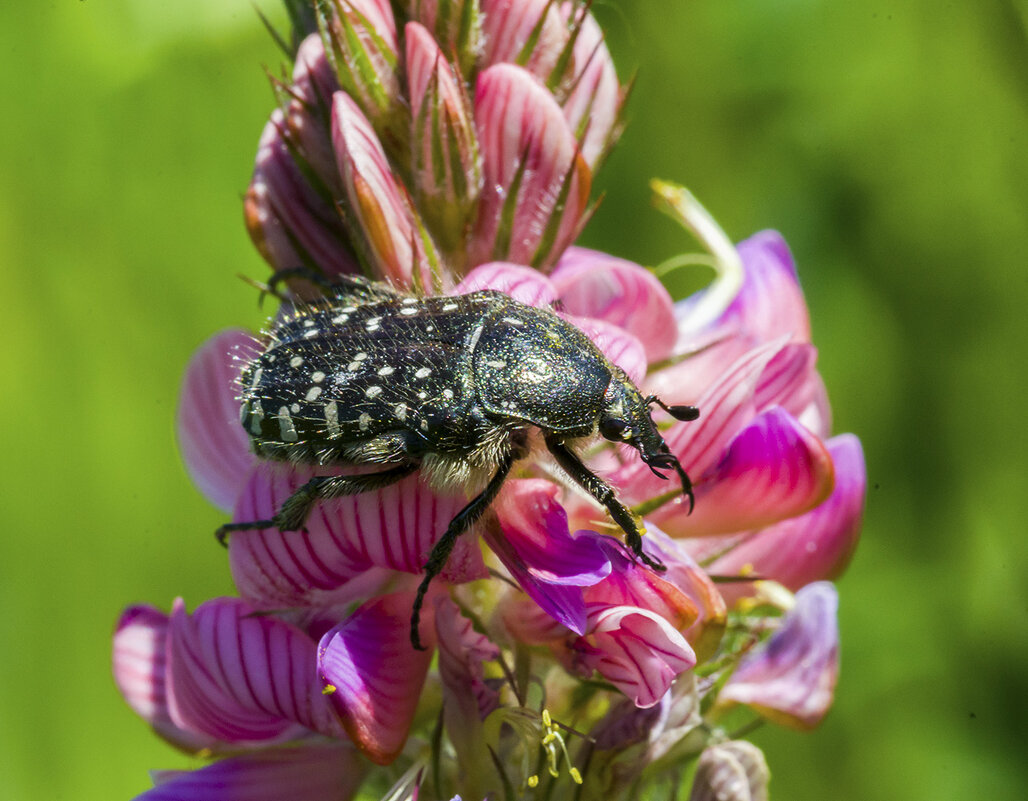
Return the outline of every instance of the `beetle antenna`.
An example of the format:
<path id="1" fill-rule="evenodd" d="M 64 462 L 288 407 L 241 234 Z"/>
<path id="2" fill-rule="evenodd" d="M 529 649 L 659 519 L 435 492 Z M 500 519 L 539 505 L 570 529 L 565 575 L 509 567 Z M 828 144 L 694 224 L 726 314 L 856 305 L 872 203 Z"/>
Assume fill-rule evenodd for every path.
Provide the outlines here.
<path id="1" fill-rule="evenodd" d="M 644 400 L 647 405 L 655 403 L 674 418 L 680 421 L 692 421 L 698 419 L 700 412 L 697 407 L 689 405 L 675 405 L 669 406 L 662 401 L 655 395 L 650 395 Z"/>

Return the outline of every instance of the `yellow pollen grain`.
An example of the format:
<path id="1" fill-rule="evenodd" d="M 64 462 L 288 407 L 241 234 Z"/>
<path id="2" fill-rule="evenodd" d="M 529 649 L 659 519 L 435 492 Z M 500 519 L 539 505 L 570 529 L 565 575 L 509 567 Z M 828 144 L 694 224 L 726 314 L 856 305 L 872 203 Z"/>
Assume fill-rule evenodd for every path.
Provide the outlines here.
<path id="1" fill-rule="evenodd" d="M 335 685 L 327 684 L 322 690 L 322 695 L 330 695 L 335 693 L 339 689 Z"/>

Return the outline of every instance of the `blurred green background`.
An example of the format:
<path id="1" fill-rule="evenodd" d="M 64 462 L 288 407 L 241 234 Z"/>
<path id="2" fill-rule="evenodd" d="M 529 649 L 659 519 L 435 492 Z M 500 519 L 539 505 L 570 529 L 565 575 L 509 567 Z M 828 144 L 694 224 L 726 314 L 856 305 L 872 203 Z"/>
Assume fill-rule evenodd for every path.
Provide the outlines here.
<path id="1" fill-rule="evenodd" d="M 624 75 L 639 69 L 629 130 L 598 181 L 608 194 L 584 241 L 651 265 L 693 246 L 681 231 L 649 207 L 647 178 L 657 175 L 687 184 L 737 240 L 768 226 L 784 232 L 798 260 L 839 431 L 859 432 L 866 448 L 870 484 L 863 544 L 840 586 L 843 663 L 836 707 L 819 731 L 808 736 L 766 727 L 755 737 L 768 753 L 778 799 L 1022 799 L 1028 796 L 1028 592 L 1026 411 L 1028 196 L 1028 5 L 1013 1 L 844 3 L 830 0 L 625 0 L 595 5 Z M 0 799 L 126 799 L 148 787 L 147 768 L 184 765 L 120 701 L 109 675 L 109 633 L 122 606 L 140 600 L 166 606 L 180 593 L 190 605 L 230 589 L 224 554 L 210 538 L 221 517 L 192 489 L 178 460 L 172 428 L 179 378 L 192 349 L 218 328 L 259 322 L 254 293 L 234 276 L 265 274 L 243 230 L 240 207 L 259 131 L 273 102 L 260 65 L 278 67 L 279 55 L 247 0 L 57 2 L 0 4 L 0 92 L 6 108 L 0 128 L 0 256 L 5 338 L 0 350 L 3 429 L 0 471 Z"/>

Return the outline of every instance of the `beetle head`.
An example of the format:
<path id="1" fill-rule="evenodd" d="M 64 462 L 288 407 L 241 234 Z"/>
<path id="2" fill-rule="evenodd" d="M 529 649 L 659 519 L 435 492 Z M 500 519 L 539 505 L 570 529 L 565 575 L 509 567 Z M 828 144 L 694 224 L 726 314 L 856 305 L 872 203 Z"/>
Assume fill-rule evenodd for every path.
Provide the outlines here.
<path id="1" fill-rule="evenodd" d="M 655 403 L 678 421 L 690 421 L 699 418 L 699 411 L 696 407 L 680 405 L 669 406 L 653 395 L 644 398 L 628 379 L 620 380 L 616 378 L 609 385 L 604 398 L 604 407 L 598 423 L 598 431 L 605 439 L 630 445 L 639 452 L 644 463 L 648 465 L 653 473 L 663 479 L 669 478 L 661 470 L 673 469 L 677 473 L 683 492 L 690 498 L 690 510 L 694 501 L 691 482 L 676 456 L 671 452 L 650 415 L 650 405 Z"/>

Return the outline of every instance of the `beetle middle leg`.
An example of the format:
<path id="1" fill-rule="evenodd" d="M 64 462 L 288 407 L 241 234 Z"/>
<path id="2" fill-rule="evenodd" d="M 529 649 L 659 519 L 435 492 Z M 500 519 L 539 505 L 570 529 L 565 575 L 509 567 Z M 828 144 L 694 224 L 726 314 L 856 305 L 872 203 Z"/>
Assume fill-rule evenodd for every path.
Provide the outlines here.
<path id="1" fill-rule="evenodd" d="M 285 531 L 299 530 L 303 525 L 316 501 L 358 494 L 371 490 L 379 489 L 397 482 L 414 472 L 418 467 L 418 463 L 406 463 L 380 472 L 348 476 L 316 476 L 297 489 L 282 505 L 277 514 L 271 519 L 225 524 L 217 530 L 216 537 L 221 544 L 225 544 L 228 534 L 234 531 L 273 528 Z"/>
<path id="2" fill-rule="evenodd" d="M 642 534 L 637 522 L 631 511 L 618 500 L 614 491 L 607 483 L 597 476 L 568 448 L 564 442 L 551 435 L 545 438 L 547 448 L 562 468 L 598 502 L 606 508 L 613 519 L 625 533 L 625 544 L 641 561 L 655 570 L 664 571 L 667 567 L 658 559 L 643 552 Z"/>
<path id="3" fill-rule="evenodd" d="M 413 647 L 418 650 L 425 650 L 421 644 L 418 630 L 422 604 L 432 579 L 443 569 L 460 535 L 469 529 L 483 514 L 495 498 L 507 477 L 514 463 L 520 454 L 512 451 L 501 462 L 495 474 L 484 489 L 474 498 L 453 518 L 443 536 L 435 543 L 424 566 L 425 575 L 417 591 L 412 614 L 410 636 Z"/>

